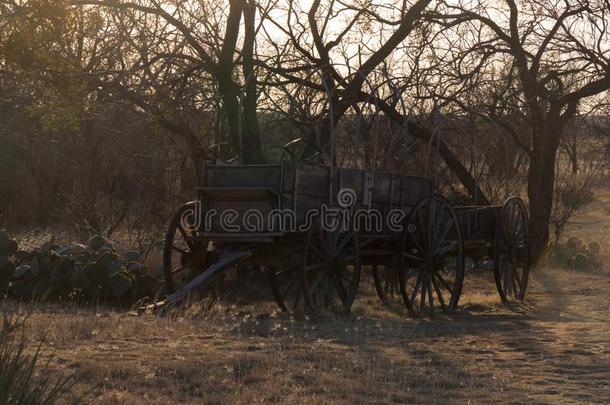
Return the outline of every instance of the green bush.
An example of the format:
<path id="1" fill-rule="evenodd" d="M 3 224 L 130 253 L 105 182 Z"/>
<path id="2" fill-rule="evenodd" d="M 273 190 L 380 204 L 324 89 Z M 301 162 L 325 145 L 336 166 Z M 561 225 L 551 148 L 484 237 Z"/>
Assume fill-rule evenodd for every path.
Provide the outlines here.
<path id="1" fill-rule="evenodd" d="M 588 244 L 577 238 L 571 237 L 566 242 L 556 244 L 550 256 L 554 265 L 579 271 L 599 270 L 602 266 L 600 255 L 600 245 L 596 242 L 592 242 Z"/>
<path id="2" fill-rule="evenodd" d="M 31 251 L 17 250 L 17 244 L 12 242 L 5 231 L 0 231 L 0 249 L 4 243 L 10 246 L 0 258 L 0 264 L 4 263 L 1 272 L 4 289 L 12 297 L 25 300 L 43 298 L 57 300 L 67 300 L 91 303 L 106 302 L 116 302 L 129 303 L 151 294 L 156 281 L 148 273 L 146 267 L 139 262 L 141 256 L 136 252 L 128 252 L 121 257 L 110 243 L 100 236 L 94 236 L 89 242 L 87 246 L 79 244 L 63 245 L 47 243 Z"/>
<path id="3" fill-rule="evenodd" d="M 67 377 L 55 378 L 50 375 L 49 365 L 50 359 L 45 362 L 41 362 L 41 351 L 40 347 L 31 355 L 26 353 L 25 339 L 22 333 L 17 337 L 17 331 L 22 328 L 25 319 L 18 319 L 4 315 L 3 324 L 0 334 L 0 404 L 19 405 L 53 404 L 60 400 L 68 403 L 66 396 L 71 390 L 74 380 L 71 376 Z"/>

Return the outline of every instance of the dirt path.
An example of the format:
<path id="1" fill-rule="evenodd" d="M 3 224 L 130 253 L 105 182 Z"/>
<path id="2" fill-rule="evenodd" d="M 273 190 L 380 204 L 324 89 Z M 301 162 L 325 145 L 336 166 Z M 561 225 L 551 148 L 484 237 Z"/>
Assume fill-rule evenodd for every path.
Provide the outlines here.
<path id="1" fill-rule="evenodd" d="M 460 311 L 450 317 L 440 316 L 434 319 L 408 320 L 400 309 L 384 308 L 376 299 L 369 279 L 362 280 L 365 287 L 351 316 L 338 316 L 316 321 L 296 320 L 275 312 L 274 303 L 258 300 L 248 305 L 223 305 L 202 316 L 179 311 L 163 317 L 151 316 L 134 317 L 118 312 L 72 309 L 48 306 L 36 308 L 30 322 L 28 335 L 52 348 L 56 355 L 55 368 L 78 370 L 80 377 L 78 391 L 91 391 L 92 402 L 138 404 L 178 402 L 197 403 L 510 403 L 610 403 L 610 272 L 586 273 L 547 268 L 533 273 L 526 303 L 509 307 L 500 304 L 489 275 L 468 275 Z M 610 211 L 602 204 L 583 217 L 579 230 L 595 235 L 606 255 L 610 250 L 610 240 L 604 231 L 610 226 Z"/>

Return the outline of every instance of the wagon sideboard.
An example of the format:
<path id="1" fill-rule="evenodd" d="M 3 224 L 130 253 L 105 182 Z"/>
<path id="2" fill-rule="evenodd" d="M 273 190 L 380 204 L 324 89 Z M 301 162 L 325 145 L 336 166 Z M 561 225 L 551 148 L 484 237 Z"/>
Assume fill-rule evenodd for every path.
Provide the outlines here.
<path id="1" fill-rule="evenodd" d="M 298 162 L 294 163 L 286 163 L 280 164 L 250 165 L 245 166 L 223 165 L 205 165 L 198 190 L 204 213 L 213 210 L 218 214 L 233 209 L 237 216 L 232 223 L 243 226 L 248 211 L 255 210 L 267 219 L 272 210 L 294 213 L 297 227 L 306 221 L 305 217 L 308 212 L 319 209 L 323 205 L 338 206 L 338 198 L 347 198 L 355 208 L 373 208 L 384 214 L 395 208 L 406 210 L 412 207 L 422 198 L 433 193 L 433 180 L 427 177 L 402 175 L 347 168 L 333 168 Z M 220 215 L 216 215 L 209 222 L 205 231 L 215 232 L 240 233 L 244 230 L 227 230 L 220 226 Z M 266 223 L 263 232 L 272 232 L 277 231 L 271 223 Z"/>

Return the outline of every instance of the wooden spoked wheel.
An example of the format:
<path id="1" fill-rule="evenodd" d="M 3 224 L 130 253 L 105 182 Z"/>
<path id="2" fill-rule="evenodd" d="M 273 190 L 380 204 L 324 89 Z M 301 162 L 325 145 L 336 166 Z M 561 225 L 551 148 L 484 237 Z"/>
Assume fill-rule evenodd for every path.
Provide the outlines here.
<path id="1" fill-rule="evenodd" d="M 358 238 L 356 232 L 352 230 L 345 231 L 340 229 L 332 230 L 324 230 L 318 222 L 304 234 L 303 249 L 301 265 L 277 271 L 272 271 L 272 288 L 277 304 L 284 310 L 293 311 L 308 310 L 315 313 L 325 310 L 344 312 L 349 312 L 356 296 L 359 284 L 361 269 L 361 262 Z"/>
<path id="2" fill-rule="evenodd" d="M 509 197 L 504 203 L 499 213 L 496 228 L 494 247 L 494 277 L 499 294 L 503 302 L 516 299 L 523 300 L 525 296 L 529 276 L 530 258 L 530 252 L 528 228 L 529 219 L 526 206 L 519 197 Z"/>
<path id="3" fill-rule="evenodd" d="M 274 298 L 279 307 L 285 312 L 300 313 L 310 312 L 314 311 L 312 295 L 309 280 L 312 280 L 321 267 L 321 249 L 318 236 L 317 223 L 313 227 L 303 234 L 302 252 L 294 253 L 301 255 L 300 264 L 282 268 L 271 268 L 271 286 Z"/>
<path id="4" fill-rule="evenodd" d="M 278 306 L 285 312 L 300 313 L 308 311 L 312 308 L 307 300 L 307 295 L 304 291 L 307 287 L 304 281 L 303 273 L 300 266 L 292 266 L 283 268 L 270 268 L 270 282 L 273 295 Z"/>
<path id="5" fill-rule="evenodd" d="M 355 230 L 343 230 L 339 227 L 333 230 L 325 230 L 319 225 L 313 228 L 309 238 L 304 260 L 304 273 L 308 287 L 306 291 L 310 296 L 311 305 L 314 311 L 325 309 L 345 312 L 349 312 L 356 296 L 358 290 L 361 272 L 361 260 L 358 236 Z"/>
<path id="6" fill-rule="evenodd" d="M 379 265 L 373 265 L 372 270 L 376 292 L 383 303 L 388 303 L 397 298 L 401 297 L 400 288 L 399 270 L 397 266 Z"/>
<path id="7" fill-rule="evenodd" d="M 434 314 L 435 311 L 451 312 L 456 308 L 461 292 L 464 275 L 464 252 L 463 241 L 459 222 L 454 209 L 447 200 L 440 196 L 434 195 L 424 199 L 418 203 L 410 214 L 403 229 L 400 247 L 397 254 L 400 265 L 399 277 L 401 294 L 410 316 L 416 317 L 424 313 Z"/>
<path id="8" fill-rule="evenodd" d="M 199 240 L 196 236 L 195 230 L 190 228 L 187 223 L 194 218 L 197 207 L 195 202 L 190 202 L 185 204 L 176 211 L 171 220 L 166 235 L 163 253 L 163 263 L 166 292 L 172 293 L 202 272 L 213 263 L 216 257 L 215 251 L 209 251 L 209 243 Z M 213 288 L 204 291 L 206 295 L 218 296 L 220 279 L 213 283 Z"/>

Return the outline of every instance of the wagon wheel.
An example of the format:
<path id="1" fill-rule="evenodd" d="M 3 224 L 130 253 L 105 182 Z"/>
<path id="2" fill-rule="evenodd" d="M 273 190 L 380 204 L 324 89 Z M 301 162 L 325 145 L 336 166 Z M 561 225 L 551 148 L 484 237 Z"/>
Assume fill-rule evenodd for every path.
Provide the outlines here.
<path id="1" fill-rule="evenodd" d="M 372 269 L 375 287 L 377 293 L 380 299 L 384 303 L 389 303 L 391 300 L 400 296 L 400 279 L 398 273 L 399 271 L 397 266 L 389 266 L 385 265 L 381 266 L 373 264 Z"/>
<path id="2" fill-rule="evenodd" d="M 339 225 L 335 230 L 324 230 L 322 226 L 318 225 L 312 228 L 305 254 L 304 267 L 305 276 L 308 287 L 305 292 L 310 294 L 309 300 L 314 311 L 318 311 L 322 309 L 332 309 L 344 312 L 349 312 L 353 303 L 358 290 L 361 271 L 361 261 L 358 235 L 354 229 L 343 230 Z"/>
<path id="3" fill-rule="evenodd" d="M 349 312 L 357 292 L 360 278 L 361 264 L 359 246 L 357 235 L 354 230 L 344 231 L 338 229 L 334 231 L 324 231 L 319 224 L 315 224 L 305 233 L 301 265 L 272 272 L 272 288 L 276 302 L 284 310 L 294 311 L 307 310 L 318 312 L 323 309 L 328 309 Z"/>
<path id="4" fill-rule="evenodd" d="M 163 263 L 166 291 L 171 293 L 185 284 L 206 269 L 217 259 L 217 255 L 215 251 L 209 249 L 209 242 L 198 239 L 197 238 L 194 230 L 190 230 L 185 221 L 191 216 L 195 215 L 195 210 L 197 207 L 195 202 L 190 202 L 185 204 L 174 213 L 167 231 L 164 245 L 163 256 Z M 215 283 L 211 290 L 213 298 L 219 295 L 221 281 L 220 277 Z"/>
<path id="5" fill-rule="evenodd" d="M 444 312 L 451 312 L 456 308 L 461 292 L 464 275 L 464 255 L 463 241 L 459 222 L 454 209 L 444 197 L 433 195 L 426 198 L 419 202 L 410 214 L 403 229 L 401 243 L 398 253 L 400 266 L 399 277 L 401 294 L 410 316 L 414 317 L 426 312 L 433 314 L 438 306 Z"/>
<path id="6" fill-rule="evenodd" d="M 270 284 L 274 298 L 277 304 L 283 311 L 290 312 L 305 312 L 311 308 L 309 304 L 306 300 L 306 296 L 304 292 L 305 285 L 303 280 L 303 274 L 299 266 L 291 266 L 283 268 L 271 268 L 270 273 Z"/>
<path id="7" fill-rule="evenodd" d="M 519 197 L 509 197 L 504 203 L 500 211 L 497 222 L 494 246 L 494 277 L 499 294 L 503 302 L 514 299 L 520 300 L 524 299 L 528 281 L 530 261 L 530 253 L 528 229 L 528 213 L 525 205 Z"/>
<path id="8" fill-rule="evenodd" d="M 312 310 L 312 294 L 307 280 L 314 277 L 313 273 L 318 271 L 321 266 L 321 255 L 315 253 L 320 252 L 319 239 L 316 237 L 315 226 L 312 226 L 304 235 L 302 247 L 302 253 L 300 251 L 296 254 L 302 254 L 301 264 L 289 266 L 282 268 L 272 268 L 270 274 L 270 283 L 274 298 L 279 307 L 286 312 L 301 313 Z"/>

